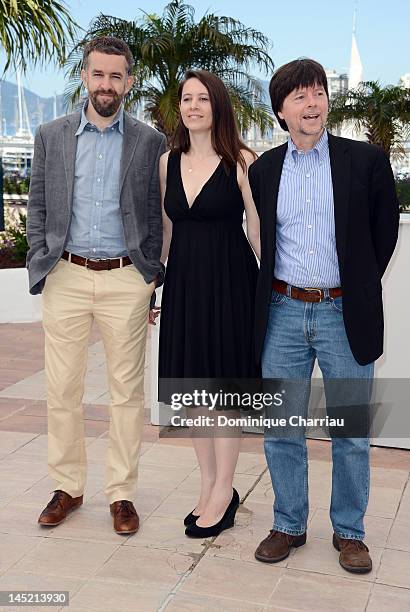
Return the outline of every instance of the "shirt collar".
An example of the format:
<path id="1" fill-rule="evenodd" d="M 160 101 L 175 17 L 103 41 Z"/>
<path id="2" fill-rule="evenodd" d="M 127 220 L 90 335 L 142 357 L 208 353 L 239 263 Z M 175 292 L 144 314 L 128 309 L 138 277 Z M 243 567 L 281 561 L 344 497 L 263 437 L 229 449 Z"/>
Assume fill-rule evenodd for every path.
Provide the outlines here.
<path id="1" fill-rule="evenodd" d="M 118 125 L 118 131 L 123 135 L 124 117 L 124 109 L 122 103 L 116 115 L 113 120 L 106 129 L 113 128 Z M 82 107 L 80 124 L 75 134 L 77 136 L 83 133 L 84 129 L 88 126 L 96 127 L 88 121 L 86 116 L 86 112 L 88 105 L 89 100 L 87 99 Z"/>
<path id="2" fill-rule="evenodd" d="M 328 134 L 326 128 L 319 140 L 316 144 L 311 150 L 306 152 L 307 153 L 314 151 L 319 163 L 322 163 L 328 154 Z M 290 136 L 288 139 L 288 152 L 291 156 L 296 165 L 299 155 L 304 154 L 299 151 Z"/>

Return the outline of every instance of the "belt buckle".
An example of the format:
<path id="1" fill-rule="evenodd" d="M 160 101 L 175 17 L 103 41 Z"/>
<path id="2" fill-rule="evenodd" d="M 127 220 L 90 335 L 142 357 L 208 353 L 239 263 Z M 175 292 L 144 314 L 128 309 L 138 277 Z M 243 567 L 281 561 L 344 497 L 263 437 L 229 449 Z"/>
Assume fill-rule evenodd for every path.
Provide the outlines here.
<path id="1" fill-rule="evenodd" d="M 319 302 L 317 303 L 321 303 L 322 299 L 323 299 L 322 294 L 323 290 L 318 288 L 306 287 L 304 287 L 305 292 L 306 291 L 313 292 L 318 292 L 319 294 Z"/>
<path id="2" fill-rule="evenodd" d="M 86 269 L 90 269 L 88 267 L 88 262 L 97 262 L 104 261 L 107 259 L 99 258 L 88 258 L 87 256 L 85 263 L 85 265 Z"/>

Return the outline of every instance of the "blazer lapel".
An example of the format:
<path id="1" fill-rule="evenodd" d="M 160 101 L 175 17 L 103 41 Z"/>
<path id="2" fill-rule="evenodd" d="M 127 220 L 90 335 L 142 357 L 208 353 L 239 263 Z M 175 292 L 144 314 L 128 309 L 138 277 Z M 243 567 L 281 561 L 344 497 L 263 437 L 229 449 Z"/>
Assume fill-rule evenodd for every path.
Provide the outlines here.
<path id="1" fill-rule="evenodd" d="M 120 168 L 120 195 L 121 193 L 126 175 L 132 161 L 140 136 L 141 132 L 138 124 L 128 113 L 124 112 L 124 130 L 122 152 Z"/>
<path id="2" fill-rule="evenodd" d="M 349 144 L 347 140 L 328 134 L 329 144 L 329 151 L 333 188 L 334 208 L 336 243 L 336 247 L 338 256 L 340 273 L 342 277 L 346 252 L 346 247 L 350 185 L 351 163 L 351 157 Z"/>
<path id="3" fill-rule="evenodd" d="M 63 129 L 63 144 L 64 164 L 67 187 L 67 203 L 69 211 L 71 215 L 73 200 L 74 176 L 75 172 L 75 163 L 77 143 L 77 139 L 75 135 L 79 125 L 81 117 L 80 112 L 68 117 Z"/>
<path id="4" fill-rule="evenodd" d="M 267 162 L 264 168 L 264 172 L 262 181 L 263 205 L 263 210 L 261 210 L 261 217 L 263 217 L 263 223 L 265 227 L 265 233 L 268 249 L 269 261 L 273 267 L 276 244 L 276 220 L 278 196 L 279 188 L 283 165 L 288 145 L 284 144 L 269 151 Z"/>
<path id="5" fill-rule="evenodd" d="M 266 196 L 273 206 L 274 217 L 276 218 L 276 214 L 278 195 L 281 176 L 285 157 L 288 146 L 286 143 L 272 150 L 269 162 L 265 168 L 265 179 L 264 183 L 266 188 Z"/>

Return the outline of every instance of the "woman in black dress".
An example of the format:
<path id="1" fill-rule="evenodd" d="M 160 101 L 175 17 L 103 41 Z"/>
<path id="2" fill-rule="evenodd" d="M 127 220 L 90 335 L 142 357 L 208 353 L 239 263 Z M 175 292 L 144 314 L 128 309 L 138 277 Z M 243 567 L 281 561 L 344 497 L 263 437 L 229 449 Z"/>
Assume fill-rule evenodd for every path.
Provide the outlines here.
<path id="1" fill-rule="evenodd" d="M 188 71 L 179 89 L 180 119 L 171 151 L 163 155 L 160 161 L 160 176 L 164 210 L 164 243 L 161 261 L 168 260 L 162 300 L 159 352 L 159 378 L 250 378 L 256 375 L 253 346 L 254 300 L 258 267 L 251 245 L 258 258 L 260 253 L 259 221 L 248 182 L 247 169 L 257 156 L 241 142 L 228 92 L 220 79 L 206 70 Z M 232 526 L 239 499 L 238 493 L 231 487 L 239 452 L 240 435 L 224 436 L 220 433 L 212 437 L 192 437 L 201 473 L 201 492 L 196 508 L 185 518 L 186 534 L 192 537 L 208 537 Z M 246 212 L 248 242 L 243 230 L 243 216 Z"/>

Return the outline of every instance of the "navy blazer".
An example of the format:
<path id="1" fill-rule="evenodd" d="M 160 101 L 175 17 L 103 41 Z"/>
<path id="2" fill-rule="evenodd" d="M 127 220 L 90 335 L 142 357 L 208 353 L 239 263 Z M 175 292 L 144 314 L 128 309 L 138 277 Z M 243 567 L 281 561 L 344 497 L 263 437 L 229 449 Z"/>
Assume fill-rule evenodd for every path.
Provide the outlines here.
<path id="1" fill-rule="evenodd" d="M 399 221 L 399 207 L 392 170 L 386 154 L 378 147 L 367 143 L 329 135 L 329 151 L 333 186 L 336 244 L 343 297 L 343 315 L 345 327 L 352 354 L 360 365 L 365 365 L 374 361 L 382 354 L 384 329 L 381 279 L 392 255 L 397 241 Z M 254 200 L 260 217 L 261 235 L 261 262 L 256 295 L 255 328 L 255 342 L 256 360 L 260 362 L 267 326 L 275 264 L 276 238 L 276 210 L 281 173 L 287 148 L 287 143 L 266 152 L 250 166 L 249 177 Z"/>

